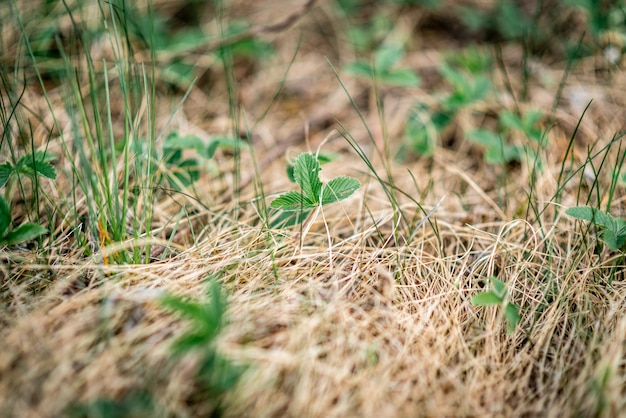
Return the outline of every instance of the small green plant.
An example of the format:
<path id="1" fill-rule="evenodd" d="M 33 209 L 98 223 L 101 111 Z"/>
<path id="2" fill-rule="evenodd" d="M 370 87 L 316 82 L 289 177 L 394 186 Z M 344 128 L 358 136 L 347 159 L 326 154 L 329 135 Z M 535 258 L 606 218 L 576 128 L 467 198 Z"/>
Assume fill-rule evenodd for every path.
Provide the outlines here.
<path id="1" fill-rule="evenodd" d="M 186 300 L 180 297 L 169 295 L 162 299 L 162 304 L 191 322 L 191 328 L 173 343 L 172 350 L 175 355 L 182 355 L 190 353 L 196 353 L 200 355 L 200 362 L 197 374 L 198 382 L 203 390 L 207 392 L 213 408 L 213 416 L 220 416 L 223 411 L 222 397 L 237 384 L 246 367 L 237 365 L 219 353 L 215 343 L 217 337 L 223 328 L 225 320 L 226 302 L 218 283 L 211 279 L 208 291 L 209 301 L 203 303 Z"/>
<path id="2" fill-rule="evenodd" d="M 433 106 L 420 102 L 416 103 L 407 121 L 405 132 L 406 143 L 415 154 L 422 156 L 428 156 L 433 154 L 437 144 L 437 139 L 441 132 L 454 122 L 459 112 L 486 98 L 492 89 L 489 73 L 492 66 L 490 56 L 475 47 L 471 47 L 462 53 L 448 58 L 439 68 L 440 75 L 453 88 L 450 92 L 442 96 L 437 104 Z"/>
<path id="3" fill-rule="evenodd" d="M 171 186 L 178 189 L 189 186 L 199 179 L 202 163 L 212 159 L 218 149 L 246 149 L 249 147 L 247 143 L 235 138 L 224 136 L 217 136 L 211 139 L 207 144 L 200 138 L 194 135 L 183 136 L 176 132 L 171 132 L 165 140 L 163 147 L 163 161 L 171 173 L 168 173 L 168 180 Z M 183 155 L 184 150 L 194 151 L 199 158 L 188 157 L 186 159 Z"/>
<path id="4" fill-rule="evenodd" d="M 626 219 L 615 217 L 605 212 L 591 207 L 583 206 L 568 208 L 565 213 L 575 218 L 591 222 L 603 229 L 602 240 L 613 250 L 618 251 L 622 251 L 626 250 Z"/>
<path id="5" fill-rule="evenodd" d="M 347 198 L 360 188 L 360 183 L 354 178 L 343 176 L 336 177 L 324 185 L 318 176 L 321 169 L 320 162 L 315 155 L 308 153 L 301 153 L 296 159 L 293 166 L 293 178 L 300 187 L 302 192 L 292 191 L 286 192 L 271 202 L 271 208 L 278 209 L 284 212 L 293 212 L 298 215 L 296 223 L 300 223 L 304 221 L 312 211 L 318 208 Z"/>
<path id="6" fill-rule="evenodd" d="M 344 67 L 345 71 L 359 77 L 371 79 L 383 84 L 398 86 L 412 87 L 419 85 L 420 79 L 416 72 L 407 68 L 394 68 L 398 62 L 404 55 L 404 50 L 396 45 L 383 45 L 375 51 L 372 63 L 361 61 L 356 61 L 349 64 Z"/>
<path id="7" fill-rule="evenodd" d="M 524 156 L 531 157 L 536 155 L 538 149 L 545 146 L 544 140 L 543 131 L 538 125 L 544 114 L 538 110 L 529 110 L 520 117 L 516 113 L 509 111 L 504 111 L 499 114 L 500 126 L 500 132 L 497 133 L 487 129 L 477 129 L 466 132 L 466 138 L 486 148 L 484 157 L 486 162 L 492 164 L 504 164 L 513 161 L 521 161 Z M 531 147 L 525 147 L 509 144 L 503 139 L 517 132 L 523 134 L 526 138 L 531 139 Z"/>
<path id="8" fill-rule="evenodd" d="M 33 154 L 26 155 L 21 158 L 13 165 L 9 162 L 0 165 L 0 187 L 6 186 L 4 197 L 0 196 L 0 246 L 20 244 L 34 239 L 48 232 L 43 226 L 31 223 L 25 223 L 12 230 L 11 227 L 13 221 L 10 207 L 14 188 L 20 176 L 25 175 L 35 182 L 35 177 L 40 176 L 53 180 L 56 179 L 56 170 L 49 162 L 54 160 L 54 156 L 41 152 L 36 152 Z"/>
<path id="9" fill-rule="evenodd" d="M 476 306 L 500 306 L 503 310 L 505 319 L 507 323 L 507 332 L 512 333 L 520 321 L 519 306 L 509 301 L 508 289 L 505 283 L 495 277 L 491 276 L 489 279 L 493 286 L 487 291 L 481 292 L 472 297 L 471 303 Z"/>
<path id="10" fill-rule="evenodd" d="M 10 203 L 14 187 L 20 175 L 25 175 L 33 180 L 38 175 L 52 180 L 56 180 L 56 169 L 49 163 L 55 159 L 53 155 L 38 151 L 33 154 L 29 154 L 22 157 L 13 165 L 9 162 L 0 165 L 0 187 L 6 186 L 5 193 L 5 200 Z"/>
<path id="11" fill-rule="evenodd" d="M 3 197 L 0 195 L 0 246 L 18 244 L 32 240 L 48 232 L 43 226 L 31 223 L 25 223 L 13 230 L 10 228 L 12 221 L 11 213 L 9 206 Z"/>

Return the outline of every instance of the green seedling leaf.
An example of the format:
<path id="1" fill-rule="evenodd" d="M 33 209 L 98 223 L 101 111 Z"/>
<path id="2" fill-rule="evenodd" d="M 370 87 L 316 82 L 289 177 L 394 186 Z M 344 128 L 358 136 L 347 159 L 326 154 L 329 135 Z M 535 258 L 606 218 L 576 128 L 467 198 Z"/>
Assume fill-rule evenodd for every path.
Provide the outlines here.
<path id="1" fill-rule="evenodd" d="M 316 155 L 318 160 L 321 165 L 337 160 L 340 157 L 334 153 L 321 153 L 321 152 Z M 296 182 L 294 171 L 294 164 L 289 164 L 286 169 L 287 177 L 292 183 Z"/>
<path id="2" fill-rule="evenodd" d="M 278 209 L 289 212 L 295 211 L 310 210 L 318 206 L 317 202 L 312 201 L 306 196 L 299 192 L 294 191 L 290 191 L 283 194 L 277 198 L 272 201 L 270 206 L 273 208 Z"/>
<path id="3" fill-rule="evenodd" d="M 466 136 L 469 140 L 485 147 L 486 148 L 485 157 L 485 161 L 490 164 L 503 164 L 512 161 L 521 161 L 521 153 L 519 148 L 513 145 L 505 144 L 501 136 L 489 130 L 480 129 L 467 132 Z"/>
<path id="4" fill-rule="evenodd" d="M 507 294 L 507 288 L 505 283 L 493 276 L 489 277 L 489 278 L 492 283 L 493 287 L 492 291 L 502 300 L 504 300 Z"/>
<path id="5" fill-rule="evenodd" d="M 379 76 L 381 82 L 391 85 L 407 87 L 413 87 L 419 85 L 420 79 L 414 71 L 410 69 L 396 69 L 381 73 Z"/>
<path id="6" fill-rule="evenodd" d="M 500 305 L 504 310 L 504 316 L 507 323 L 507 332 L 509 333 L 513 332 L 520 320 L 519 308 L 514 304 L 508 301 L 507 300 L 508 289 L 505 283 L 495 277 L 488 277 L 492 284 L 492 288 L 488 291 L 482 292 L 471 298 L 471 303 L 476 306 L 489 306 Z"/>
<path id="7" fill-rule="evenodd" d="M 505 308 L 505 318 L 507 322 L 507 332 L 512 333 L 520 322 L 521 318 L 519 313 L 519 309 L 517 305 L 512 303 L 508 303 Z"/>
<path id="8" fill-rule="evenodd" d="M 471 303 L 476 306 L 485 306 L 500 305 L 504 302 L 501 298 L 491 291 L 486 291 L 488 292 L 483 292 L 479 293 L 472 297 Z"/>
<path id="9" fill-rule="evenodd" d="M 270 216 L 269 226 L 273 229 L 286 228 L 296 225 L 300 224 L 305 221 L 312 211 L 313 210 L 308 209 L 304 209 L 300 211 L 292 211 L 278 210 L 273 212 Z"/>
<path id="10" fill-rule="evenodd" d="M 293 177 L 300 187 L 302 192 L 291 191 L 283 194 L 271 202 L 270 207 L 276 209 L 288 212 L 298 212 L 303 214 L 296 219 L 304 220 L 312 210 L 322 205 L 329 204 L 346 198 L 356 191 L 360 186 L 357 180 L 347 177 L 338 177 L 332 180 L 324 187 L 319 177 L 319 173 L 321 169 L 320 163 L 317 157 L 309 153 L 301 153 L 296 159 L 293 168 Z M 294 218 L 288 215 L 284 215 L 280 220 L 290 219 L 286 222 L 291 222 Z"/>
<path id="11" fill-rule="evenodd" d="M 489 130 L 483 129 L 478 129 L 466 132 L 466 137 L 471 141 L 483 146 L 487 148 L 491 148 L 500 147 L 503 142 L 501 136 Z"/>
<path id="12" fill-rule="evenodd" d="M 403 50 L 397 46 L 393 45 L 385 45 L 380 48 L 375 52 L 374 59 L 374 64 L 376 72 L 380 74 L 384 73 L 388 71 L 401 59 L 404 54 Z"/>
<path id="13" fill-rule="evenodd" d="M 344 71 L 348 73 L 358 77 L 369 78 L 374 78 L 374 72 L 372 68 L 368 63 L 361 61 L 355 61 L 344 66 Z"/>
<path id="14" fill-rule="evenodd" d="M 249 145 L 248 143 L 236 138 L 225 136 L 215 136 L 209 143 L 207 147 L 198 153 L 208 159 L 212 159 L 214 155 L 218 148 L 234 150 L 235 149 L 249 149 Z"/>
<path id="15" fill-rule="evenodd" d="M 614 230 L 617 228 L 614 218 L 609 214 L 594 208 L 586 206 L 579 206 L 566 209 L 566 214 L 578 219 L 592 222 L 603 227 L 608 228 Z"/>
<path id="16" fill-rule="evenodd" d="M 321 204 L 325 205 L 339 201 L 347 198 L 360 188 L 360 184 L 356 179 L 344 176 L 340 176 L 329 181 L 323 189 L 322 194 L 322 199 Z"/>
<path id="17" fill-rule="evenodd" d="M 6 185 L 10 177 L 14 172 L 14 167 L 8 162 L 5 163 L 1 165 L 0 166 L 0 187 L 2 187 Z"/>
<path id="18" fill-rule="evenodd" d="M 192 149 L 200 151 L 204 148 L 204 144 L 202 140 L 198 137 L 194 135 L 180 136 L 178 133 L 174 132 L 169 134 L 165 141 L 163 145 L 164 149 L 174 149 L 179 150 Z"/>
<path id="19" fill-rule="evenodd" d="M 33 177 L 37 174 L 52 180 L 56 179 L 56 169 L 49 163 L 55 159 L 54 156 L 41 151 L 37 151 L 32 155 L 26 155 L 21 158 L 18 161 L 15 167 L 15 172 Z"/>
<path id="20" fill-rule="evenodd" d="M 0 238 L 0 243 L 3 243 L 7 245 L 13 245 L 18 244 L 32 240 L 48 232 L 47 229 L 40 225 L 30 223 L 26 223 L 17 228 L 1 237 Z"/>
<path id="21" fill-rule="evenodd" d="M 5 234 L 11 222 L 11 216 L 10 209 L 7 203 L 4 198 L 0 195 L 0 241 Z"/>
<path id="22" fill-rule="evenodd" d="M 319 172 L 322 170 L 319 162 L 315 156 L 309 153 L 301 153 L 296 159 L 294 166 L 294 176 L 298 184 L 301 188 L 302 192 L 309 202 L 316 204 L 320 202 L 320 195 L 322 187 L 322 183 L 319 177 Z"/>

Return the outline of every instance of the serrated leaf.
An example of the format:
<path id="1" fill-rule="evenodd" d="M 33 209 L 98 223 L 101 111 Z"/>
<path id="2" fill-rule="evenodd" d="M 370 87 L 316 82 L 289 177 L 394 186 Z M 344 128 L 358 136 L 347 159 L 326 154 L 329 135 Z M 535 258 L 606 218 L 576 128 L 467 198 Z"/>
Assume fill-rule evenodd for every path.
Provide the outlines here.
<path id="1" fill-rule="evenodd" d="M 21 158 L 16 165 L 15 169 L 18 173 L 33 176 L 37 174 L 52 180 L 56 179 L 56 170 L 50 163 L 46 161 L 45 154 L 42 152 L 36 152 L 35 155 L 27 155 Z"/>
<path id="2" fill-rule="evenodd" d="M 4 198 L 0 195 L 0 241 L 5 234 L 11 222 L 11 216 L 10 209 L 7 203 Z"/>
<path id="3" fill-rule="evenodd" d="M 290 182 L 295 183 L 296 181 L 294 171 L 294 166 L 292 165 L 288 165 L 286 169 L 286 173 L 288 178 Z"/>
<path id="4" fill-rule="evenodd" d="M 294 191 L 290 191 L 283 194 L 278 197 L 271 202 L 270 207 L 275 209 L 279 209 L 291 212 L 296 211 L 309 210 L 316 207 L 318 205 L 316 203 L 311 201 L 308 197 L 299 192 Z"/>
<path id="5" fill-rule="evenodd" d="M 29 241 L 38 237 L 48 232 L 47 229 L 40 225 L 29 223 L 24 224 L 0 238 L 0 242 L 1 242 L 7 245 L 12 245 L 21 243 Z"/>
<path id="6" fill-rule="evenodd" d="M 322 188 L 322 183 L 319 177 L 319 172 L 322 170 L 319 162 L 315 156 L 309 153 L 301 153 L 296 159 L 294 165 L 294 176 L 309 204 L 317 205 L 320 201 L 320 195 Z"/>
<path id="7" fill-rule="evenodd" d="M 589 221 L 609 229 L 615 230 L 617 226 L 615 224 L 614 218 L 610 215 L 604 212 L 594 208 L 586 206 L 578 206 L 576 207 L 568 208 L 565 213 L 578 219 Z"/>
<path id="8" fill-rule="evenodd" d="M 521 318 L 519 313 L 519 309 L 516 305 L 512 303 L 508 303 L 506 307 L 505 306 L 505 311 L 504 315 L 507 322 L 507 332 L 512 333 L 520 322 Z"/>
<path id="9" fill-rule="evenodd" d="M 360 184 L 356 179 L 344 176 L 340 176 L 329 181 L 324 187 L 322 193 L 322 199 L 321 204 L 326 205 L 347 198 L 360 188 Z"/>
<path id="10" fill-rule="evenodd" d="M 471 304 L 477 306 L 486 306 L 499 305 L 503 303 L 503 300 L 491 291 L 483 292 L 477 294 L 473 296 L 471 300 Z"/>
<path id="11" fill-rule="evenodd" d="M 13 166 L 8 162 L 5 163 L 1 165 L 0 166 L 0 187 L 1 187 L 5 186 L 8 181 L 8 180 L 12 174 L 13 174 L 14 170 Z"/>
<path id="12" fill-rule="evenodd" d="M 397 70 L 392 70 L 379 74 L 380 81 L 386 84 L 397 86 L 409 87 L 413 87 L 418 86 L 420 82 L 420 78 L 413 70 L 407 69 L 395 69 Z"/>

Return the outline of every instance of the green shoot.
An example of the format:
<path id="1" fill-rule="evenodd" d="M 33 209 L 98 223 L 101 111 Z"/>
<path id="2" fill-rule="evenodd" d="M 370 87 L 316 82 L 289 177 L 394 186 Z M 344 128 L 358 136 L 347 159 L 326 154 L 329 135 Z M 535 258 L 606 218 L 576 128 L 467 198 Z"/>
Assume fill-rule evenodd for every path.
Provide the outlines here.
<path id="1" fill-rule="evenodd" d="M 476 306 L 500 306 L 503 310 L 505 319 L 507 323 L 507 332 L 512 333 L 520 321 L 519 307 L 515 304 L 509 301 L 508 296 L 508 289 L 505 283 L 495 277 L 492 276 L 488 278 L 492 284 L 490 290 L 478 293 L 471 299 L 471 303 Z"/>
<path id="2" fill-rule="evenodd" d="M 293 175 L 296 182 L 301 187 L 301 192 L 291 191 L 283 194 L 271 202 L 271 207 L 275 209 L 279 209 L 286 212 L 309 212 L 319 207 L 326 205 L 348 198 L 360 187 L 360 183 L 355 179 L 344 176 L 337 177 L 331 180 L 325 185 L 320 181 L 319 174 L 321 168 L 319 160 L 313 154 L 307 153 L 302 153 L 296 159 L 293 170 Z"/>

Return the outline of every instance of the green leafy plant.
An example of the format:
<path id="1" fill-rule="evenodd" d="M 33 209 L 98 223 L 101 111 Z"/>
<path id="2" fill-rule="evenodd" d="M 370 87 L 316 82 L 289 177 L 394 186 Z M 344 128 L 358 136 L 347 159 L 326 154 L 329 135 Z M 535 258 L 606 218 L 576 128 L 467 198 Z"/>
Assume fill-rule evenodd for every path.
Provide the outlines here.
<path id="1" fill-rule="evenodd" d="M 3 197 L 0 195 L 0 246 L 17 244 L 29 241 L 48 232 L 43 226 L 31 223 L 26 223 L 21 225 L 12 231 L 11 228 L 12 219 L 9 206 Z"/>
<path id="2" fill-rule="evenodd" d="M 480 145 L 486 148 L 484 157 L 486 162 L 492 164 L 504 164 L 513 161 L 520 161 L 526 156 L 532 157 L 536 155 L 538 149 L 545 146 L 544 141 L 543 130 L 537 125 L 544 116 L 542 112 L 538 110 L 530 110 L 520 117 L 516 113 L 509 111 L 504 111 L 499 114 L 500 126 L 500 132 L 496 133 L 488 129 L 478 129 L 469 131 L 465 134 L 467 139 Z M 525 137 L 531 140 L 530 146 L 524 147 L 507 143 L 504 138 L 508 137 L 517 132 L 522 133 Z"/>
<path id="3" fill-rule="evenodd" d="M 416 103 L 407 121 L 405 132 L 405 141 L 412 151 L 421 156 L 427 156 L 433 153 L 437 144 L 437 139 L 443 130 L 452 124 L 460 111 L 487 97 L 492 89 L 489 73 L 492 67 L 490 56 L 475 47 L 472 47 L 460 54 L 448 57 L 445 63 L 439 67 L 440 74 L 452 88 L 450 92 L 442 96 L 437 104 L 433 106 L 420 102 Z"/>
<path id="4" fill-rule="evenodd" d="M 472 297 L 471 303 L 476 306 L 500 306 L 503 311 L 505 319 L 507 323 L 507 332 L 512 333 L 520 321 L 519 307 L 515 303 L 510 302 L 509 298 L 508 289 L 505 283 L 495 277 L 492 276 L 488 278 L 492 284 L 490 290 L 479 293 Z"/>
<path id="5" fill-rule="evenodd" d="M 52 180 L 56 179 L 56 170 L 50 163 L 55 157 L 49 154 L 42 152 L 34 152 L 36 153 L 23 156 L 13 165 L 9 162 L 0 165 L 0 187 L 6 186 L 5 193 L 5 197 L 0 196 L 0 246 L 5 245 L 13 245 L 23 243 L 34 239 L 48 232 L 47 229 L 40 225 L 32 223 L 25 223 L 14 229 L 10 228 L 13 221 L 10 207 L 14 188 L 20 176 L 23 175 L 29 177 L 33 182 L 36 176 L 41 176 Z"/>
<path id="6" fill-rule="evenodd" d="M 356 76 L 375 80 L 380 83 L 389 85 L 410 87 L 417 86 L 420 81 L 419 77 L 415 71 L 407 68 L 394 68 L 398 61 L 404 56 L 404 50 L 396 45 L 383 45 L 375 51 L 372 64 L 361 60 L 350 63 L 344 67 L 345 71 Z"/>
<path id="7" fill-rule="evenodd" d="M 200 175 L 200 170 L 204 161 L 211 160 L 218 149 L 245 149 L 250 148 L 248 144 L 238 139 L 225 136 L 217 136 L 213 138 L 207 143 L 200 138 L 194 135 L 182 136 L 177 132 L 173 132 L 168 135 L 163 145 L 163 160 L 166 166 L 169 170 L 168 176 L 168 180 L 171 186 L 177 188 L 189 186 L 199 179 Z M 199 158 L 190 157 L 185 157 L 183 154 L 185 150 L 194 151 Z"/>
<path id="8" fill-rule="evenodd" d="M 54 160 L 56 156 L 39 151 L 33 154 L 29 154 L 22 157 L 13 165 L 9 162 L 0 165 L 0 187 L 6 186 L 5 195 L 5 200 L 10 203 L 13 190 L 16 183 L 20 175 L 28 176 L 32 180 L 38 175 L 52 180 L 56 180 L 56 169 L 49 163 Z"/>
<path id="9" fill-rule="evenodd" d="M 201 356 L 197 374 L 198 381 L 213 403 L 213 416 L 220 416 L 222 409 L 222 396 L 236 385 L 246 367 L 234 363 L 220 354 L 217 349 L 215 342 L 224 325 L 227 306 L 219 284 L 211 279 L 208 289 L 209 300 L 205 303 L 186 300 L 180 297 L 168 295 L 162 299 L 162 304 L 192 323 L 190 329 L 175 341 L 172 346 L 173 353 L 177 356 L 195 352 Z"/>
<path id="10" fill-rule="evenodd" d="M 623 251 L 626 249 L 626 219 L 615 217 L 598 209 L 586 206 L 579 206 L 566 209 L 566 214 L 575 218 L 591 222 L 598 226 L 603 230 L 602 239 L 612 250 Z"/>
<path id="11" fill-rule="evenodd" d="M 271 202 L 271 207 L 286 212 L 294 212 L 299 213 L 298 223 L 303 221 L 314 210 L 322 206 L 327 205 L 348 198 L 360 187 L 360 183 L 354 178 L 343 176 L 336 177 L 324 185 L 318 176 L 321 169 L 320 163 L 317 157 L 309 153 L 301 153 L 296 159 L 293 166 L 293 177 L 295 181 L 301 188 L 301 192 L 294 191 L 286 192 Z"/>

